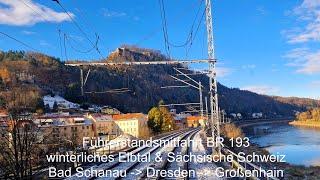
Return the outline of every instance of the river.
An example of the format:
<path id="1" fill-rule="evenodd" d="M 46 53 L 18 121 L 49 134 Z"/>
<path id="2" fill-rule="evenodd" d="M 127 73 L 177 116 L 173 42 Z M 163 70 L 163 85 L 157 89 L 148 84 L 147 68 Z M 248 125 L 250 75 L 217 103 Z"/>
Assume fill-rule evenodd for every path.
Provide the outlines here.
<path id="1" fill-rule="evenodd" d="M 250 141 L 257 144 L 261 147 L 266 148 L 270 153 L 275 154 L 285 154 L 286 156 L 285 161 L 291 164 L 310 166 L 320 166 L 320 128 L 317 129 L 291 126 L 287 123 L 283 123 L 279 124 L 275 124 L 261 125 L 250 126 L 243 129 L 246 134 L 246 136 L 250 137 Z"/>

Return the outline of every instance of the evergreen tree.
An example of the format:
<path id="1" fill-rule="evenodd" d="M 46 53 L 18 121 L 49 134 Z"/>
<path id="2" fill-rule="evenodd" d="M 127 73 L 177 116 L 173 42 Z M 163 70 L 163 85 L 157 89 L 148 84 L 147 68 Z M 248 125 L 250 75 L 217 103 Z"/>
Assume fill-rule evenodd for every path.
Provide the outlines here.
<path id="1" fill-rule="evenodd" d="M 49 104 L 46 104 L 44 110 L 44 111 L 50 113 L 48 112 L 52 112 L 51 111 Z"/>
<path id="2" fill-rule="evenodd" d="M 5 107 L 6 103 L 4 98 L 0 97 L 0 108 L 3 107 Z"/>
<path id="3" fill-rule="evenodd" d="M 55 101 L 53 105 L 53 112 L 57 112 L 58 110 L 58 105 L 56 101 Z"/>
<path id="4" fill-rule="evenodd" d="M 45 110 L 45 106 L 44 102 L 42 98 L 39 98 L 36 106 L 36 111 L 37 113 L 42 114 Z"/>

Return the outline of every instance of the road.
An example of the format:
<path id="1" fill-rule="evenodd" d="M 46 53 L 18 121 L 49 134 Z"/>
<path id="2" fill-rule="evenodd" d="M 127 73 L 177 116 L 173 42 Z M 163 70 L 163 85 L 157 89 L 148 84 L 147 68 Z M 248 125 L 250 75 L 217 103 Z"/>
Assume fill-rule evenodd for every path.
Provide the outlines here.
<path id="1" fill-rule="evenodd" d="M 244 120 L 234 121 L 233 123 L 240 127 L 244 127 L 248 126 L 257 125 L 267 124 L 274 123 L 284 123 L 292 121 L 292 118 L 285 118 L 281 119 L 260 119 Z"/>

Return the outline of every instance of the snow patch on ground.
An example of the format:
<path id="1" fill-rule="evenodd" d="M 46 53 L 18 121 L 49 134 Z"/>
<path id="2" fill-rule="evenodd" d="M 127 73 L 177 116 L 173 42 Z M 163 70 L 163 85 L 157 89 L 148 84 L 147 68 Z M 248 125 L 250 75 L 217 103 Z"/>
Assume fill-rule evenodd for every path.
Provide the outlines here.
<path id="1" fill-rule="evenodd" d="M 103 152 L 114 151 L 123 149 L 128 148 L 127 146 L 129 143 L 130 145 L 133 140 L 137 140 L 137 138 L 131 135 L 127 134 L 123 134 L 114 139 L 109 141 L 104 147 L 97 149 L 97 152 Z"/>
<path id="2" fill-rule="evenodd" d="M 48 106 L 52 109 L 55 102 L 56 102 L 58 106 L 68 108 L 79 108 L 80 106 L 79 104 L 73 103 L 66 100 L 63 97 L 56 95 L 52 97 L 51 95 L 47 95 L 43 97 L 43 100 L 45 105 L 50 105 Z"/>
<path id="3" fill-rule="evenodd" d="M 216 180 L 220 179 L 220 178 L 216 176 L 215 171 L 217 167 L 214 163 L 204 162 L 205 163 L 195 162 L 191 162 L 190 165 L 190 169 L 194 169 L 196 172 L 196 179 L 211 180 Z M 201 137 L 200 133 L 203 131 L 200 131 L 195 135 L 193 140 L 194 140 L 192 144 L 191 153 L 195 155 L 204 155 L 206 154 L 206 150 L 202 143 L 201 142 Z"/>

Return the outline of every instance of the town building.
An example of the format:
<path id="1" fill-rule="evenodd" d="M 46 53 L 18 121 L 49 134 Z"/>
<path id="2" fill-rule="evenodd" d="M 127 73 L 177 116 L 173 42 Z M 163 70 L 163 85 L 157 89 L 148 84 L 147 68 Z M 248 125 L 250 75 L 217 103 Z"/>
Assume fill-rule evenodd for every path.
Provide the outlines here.
<path id="1" fill-rule="evenodd" d="M 110 115 L 103 114 L 99 114 L 95 113 L 97 114 L 89 114 L 85 117 L 88 117 L 93 123 L 93 129 L 95 137 L 100 137 L 104 139 L 109 140 L 113 139 L 118 136 L 119 130 L 117 129 L 119 129 L 113 120 L 112 116 Z"/>
<path id="2" fill-rule="evenodd" d="M 109 115 L 114 115 L 122 113 L 118 110 L 118 109 L 107 106 L 105 106 L 101 108 L 101 113 Z"/>
<path id="3" fill-rule="evenodd" d="M 187 126 L 188 127 L 198 127 L 200 126 L 205 127 L 206 125 L 206 117 L 198 116 L 189 116 L 186 118 Z"/>
<path id="4" fill-rule="evenodd" d="M 36 118 L 35 122 L 41 130 L 43 133 L 43 138 L 55 140 L 53 141 L 65 141 L 69 142 L 74 145 L 81 145 L 83 140 L 83 137 L 94 137 L 93 124 L 91 120 L 81 115 L 76 115 L 56 114 L 50 114 L 52 115 L 48 115 L 40 116 Z"/>
<path id="5" fill-rule="evenodd" d="M 263 113 L 261 112 L 259 113 L 252 113 L 252 118 L 256 119 L 261 118 L 263 117 Z"/>
<path id="6" fill-rule="evenodd" d="M 8 112 L 4 109 L 0 109 L 0 138 L 6 138 L 9 134 L 10 136 L 9 130 L 8 132 L 9 128 L 9 117 Z"/>
<path id="7" fill-rule="evenodd" d="M 8 139 L 8 136 L 10 136 L 8 121 L 0 120 L 0 140 L 3 141 Z"/>
<path id="8" fill-rule="evenodd" d="M 138 138 L 148 138 L 150 135 L 150 131 L 148 126 L 147 123 L 148 120 L 147 115 L 140 113 L 130 113 L 126 114 L 122 114 L 114 115 L 112 117 L 116 125 L 117 134 L 128 134 Z"/>
<path id="9" fill-rule="evenodd" d="M 30 83 L 34 83 L 35 81 L 34 82 L 35 77 L 34 75 L 24 71 L 22 72 L 16 73 L 17 80 L 21 81 L 19 82 Z"/>
<path id="10" fill-rule="evenodd" d="M 173 119 L 174 117 L 175 124 L 178 129 L 182 129 L 187 128 L 187 117 L 190 116 L 191 116 L 191 114 L 187 114 L 181 113 L 179 114 L 174 114 Z"/>
<path id="11" fill-rule="evenodd" d="M 9 120 L 9 115 L 7 111 L 3 109 L 0 109 L 0 121 L 5 121 Z"/>
<path id="12" fill-rule="evenodd" d="M 230 113 L 230 116 L 234 119 L 242 119 L 242 114 L 240 113 Z"/>

